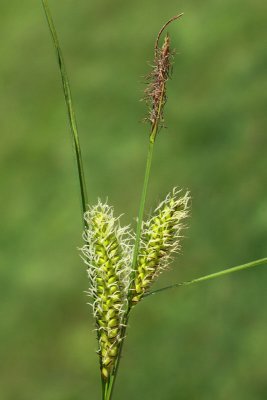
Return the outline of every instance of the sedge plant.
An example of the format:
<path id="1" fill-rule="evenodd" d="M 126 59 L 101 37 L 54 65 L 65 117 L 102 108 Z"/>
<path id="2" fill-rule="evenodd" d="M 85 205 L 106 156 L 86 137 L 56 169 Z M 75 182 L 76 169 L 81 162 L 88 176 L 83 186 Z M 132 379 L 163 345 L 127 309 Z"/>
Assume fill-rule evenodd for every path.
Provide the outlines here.
<path id="1" fill-rule="evenodd" d="M 148 147 L 147 159 L 135 233 L 129 226 L 121 227 L 120 218 L 116 217 L 113 209 L 110 205 L 99 200 L 96 205 L 88 206 L 88 200 L 79 138 L 70 86 L 61 49 L 51 14 L 46 0 L 42 0 L 45 13 L 56 51 L 73 142 L 80 192 L 82 215 L 84 244 L 81 249 L 82 257 L 86 265 L 89 279 L 89 288 L 88 293 L 94 316 L 98 345 L 98 351 L 102 389 L 102 400 L 112 400 L 114 385 L 117 375 L 130 314 L 133 308 L 141 301 L 148 296 L 155 295 L 168 289 L 186 286 L 258 266 L 267 264 L 267 258 L 256 260 L 248 263 L 223 270 L 185 282 L 175 283 L 155 291 L 151 291 L 151 286 L 160 274 L 169 267 L 175 253 L 179 253 L 183 231 L 187 223 L 190 207 L 190 192 L 176 189 L 172 189 L 163 201 L 155 209 L 147 219 L 145 215 L 146 199 L 154 147 L 160 131 L 164 124 L 164 109 L 167 98 L 167 83 L 171 75 L 174 53 L 171 49 L 171 41 L 166 29 L 170 23 L 181 18 L 183 14 L 178 14 L 166 22 L 160 30 L 156 38 L 154 49 L 153 71 L 147 76 L 147 84 L 144 97 L 149 109 L 147 120 L 149 124 Z"/>

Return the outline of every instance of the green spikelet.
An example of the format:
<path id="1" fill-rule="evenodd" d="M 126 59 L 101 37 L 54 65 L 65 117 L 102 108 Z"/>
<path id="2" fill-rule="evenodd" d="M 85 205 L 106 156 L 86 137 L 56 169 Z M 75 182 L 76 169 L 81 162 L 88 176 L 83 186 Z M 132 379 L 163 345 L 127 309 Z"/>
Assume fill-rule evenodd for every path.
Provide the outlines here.
<path id="1" fill-rule="evenodd" d="M 135 304 L 140 301 L 143 296 L 148 290 L 155 279 L 162 271 L 168 267 L 172 253 L 177 252 L 180 248 L 180 234 L 183 227 L 182 221 L 187 217 L 188 211 L 189 193 L 186 193 L 183 197 L 179 197 L 180 192 L 174 189 L 156 209 L 153 215 L 149 221 L 143 222 L 141 240 L 134 281 L 133 286 L 132 303 Z"/>
<path id="2" fill-rule="evenodd" d="M 113 370 L 118 352 L 118 346 L 121 339 L 123 317 L 126 309 L 129 284 L 129 276 L 130 266 L 128 240 L 126 236 L 128 232 L 128 227 L 122 228 L 119 225 L 118 220 L 113 217 L 113 210 L 107 204 L 103 204 L 99 201 L 98 205 L 93 207 L 85 214 L 85 218 L 88 224 L 88 229 L 84 234 L 84 238 L 86 245 L 81 249 L 88 267 L 88 273 L 90 281 L 90 285 L 89 294 L 93 301 L 93 312 L 96 322 L 99 344 L 99 351 L 101 372 L 104 379 L 108 379 Z"/>

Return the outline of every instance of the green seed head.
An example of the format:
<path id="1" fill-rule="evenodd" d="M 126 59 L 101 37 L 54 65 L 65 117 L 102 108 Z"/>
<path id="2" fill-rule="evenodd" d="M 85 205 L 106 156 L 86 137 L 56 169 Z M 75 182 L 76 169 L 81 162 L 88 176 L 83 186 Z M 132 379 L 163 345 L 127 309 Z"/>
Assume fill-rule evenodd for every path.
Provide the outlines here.
<path id="1" fill-rule="evenodd" d="M 82 249 L 85 261 L 88 266 L 88 272 L 90 284 L 89 294 L 93 302 L 92 306 L 97 328 L 99 343 L 99 351 L 101 371 L 104 378 L 108 379 L 114 367 L 122 334 L 122 323 L 127 305 L 127 296 L 129 288 L 130 260 L 130 248 L 128 242 L 128 227 L 121 228 L 118 221 L 113 215 L 113 209 L 106 204 L 103 205 L 100 201 L 97 205 L 91 208 L 86 212 L 85 217 L 88 224 L 88 230 L 84 232 L 84 239 L 86 243 Z"/>
<path id="2" fill-rule="evenodd" d="M 134 280 L 132 300 L 133 304 L 139 302 L 159 274 L 168 267 L 172 254 L 180 250 L 180 245 L 181 231 L 184 226 L 182 221 L 188 216 L 188 205 L 190 197 L 188 192 L 182 197 L 180 197 L 180 192 L 175 188 L 156 209 L 151 219 L 143 223 L 142 230 L 141 241 Z"/>

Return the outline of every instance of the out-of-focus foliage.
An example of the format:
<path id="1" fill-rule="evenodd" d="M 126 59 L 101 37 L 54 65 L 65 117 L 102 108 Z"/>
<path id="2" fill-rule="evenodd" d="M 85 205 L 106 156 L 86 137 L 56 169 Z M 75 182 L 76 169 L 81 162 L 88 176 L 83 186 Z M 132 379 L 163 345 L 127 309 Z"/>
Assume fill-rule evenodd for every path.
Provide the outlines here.
<path id="1" fill-rule="evenodd" d="M 157 140 L 150 187 L 148 211 L 174 186 L 190 189 L 193 199 L 191 217 L 182 252 L 170 272 L 161 277 L 159 285 L 188 279 L 223 268 L 266 256 L 267 222 L 266 148 L 267 100 L 266 6 L 263 0 L 206 1 L 104 0 L 58 2 L 51 0 L 50 4 L 61 41 L 73 91 L 84 157 L 90 202 L 95 204 L 98 196 L 109 199 L 118 214 L 124 213 L 123 222 L 134 224 L 140 195 L 148 136 L 148 127 L 140 122 L 145 115 L 145 104 L 139 101 L 144 87 L 144 77 L 149 71 L 148 61 L 153 58 L 154 38 L 162 24 L 175 13 L 184 11 L 186 15 L 169 29 L 177 53 L 172 81 L 169 86 L 166 113 L 167 129 L 160 134 Z M 1 61 L 0 66 L 1 91 L 0 96 L 1 137 L 0 156 L 1 195 L 0 300 L 1 318 L 0 343 L 0 398 L 7 400 L 85 400 L 100 398 L 100 383 L 91 309 L 86 304 L 87 276 L 76 248 L 82 245 L 78 190 L 65 109 L 54 51 L 40 2 L 31 0 L 27 2 L 2 0 L 0 20 Z M 263 400 L 267 397 L 266 292 L 267 271 L 263 266 L 259 268 L 193 287 L 167 292 L 143 301 L 133 313 L 116 389 L 116 399 L 197 400 Z"/>

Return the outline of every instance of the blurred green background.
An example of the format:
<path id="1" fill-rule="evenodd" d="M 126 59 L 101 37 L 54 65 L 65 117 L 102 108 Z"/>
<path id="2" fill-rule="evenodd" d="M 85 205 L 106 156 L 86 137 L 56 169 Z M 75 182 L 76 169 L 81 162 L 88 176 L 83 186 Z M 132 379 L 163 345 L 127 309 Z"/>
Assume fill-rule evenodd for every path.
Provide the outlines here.
<path id="1" fill-rule="evenodd" d="M 147 212 L 174 186 L 190 189 L 193 199 L 191 216 L 182 253 L 175 262 L 171 271 L 162 276 L 156 287 L 209 273 L 267 255 L 267 215 L 266 154 L 267 100 L 266 3 L 261 0 L 205 0 L 201 2 L 189 0 L 84 1 L 66 0 L 62 2 L 51 0 L 50 4 L 61 42 L 72 86 L 85 164 L 90 203 L 108 197 L 117 214 L 124 213 L 123 222 L 134 224 L 140 195 L 148 137 L 148 126 L 140 122 L 146 113 L 144 102 L 139 102 L 144 88 L 144 77 L 149 71 L 148 61 L 152 59 L 155 35 L 164 22 L 178 12 L 185 12 L 184 18 L 168 28 L 177 53 L 172 81 L 169 85 L 166 118 L 168 129 L 162 131 L 157 141 L 149 193 Z M 78 189 L 71 142 L 55 55 L 40 1 L 2 0 L 0 20 L 1 61 L 0 66 L 1 169 L 0 294 L 1 325 L 0 338 L 0 398 L 6 400 L 84 400 L 100 398 L 100 384 L 93 322 L 85 293 L 88 285 L 85 269 L 76 249 L 82 245 Z M 133 312 L 114 399 L 175 400 L 262 400 L 267 398 L 267 315 L 266 267 L 259 268 L 187 288 L 167 292 L 146 300 Z"/>

